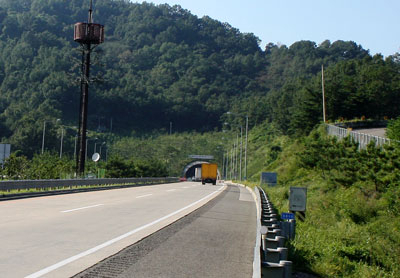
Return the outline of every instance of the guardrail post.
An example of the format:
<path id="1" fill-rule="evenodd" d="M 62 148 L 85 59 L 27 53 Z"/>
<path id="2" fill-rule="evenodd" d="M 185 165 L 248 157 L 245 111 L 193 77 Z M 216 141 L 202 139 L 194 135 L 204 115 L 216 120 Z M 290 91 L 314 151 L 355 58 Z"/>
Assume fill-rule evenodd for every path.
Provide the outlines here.
<path id="1" fill-rule="evenodd" d="M 291 278 L 292 276 L 292 262 L 290 261 L 289 261 L 284 260 L 280 261 L 280 266 L 281 264 L 284 268 L 284 276 L 282 277 L 287 278 Z"/>
<path id="2" fill-rule="evenodd" d="M 260 189 L 261 202 L 262 208 L 261 223 L 262 225 L 260 229 L 261 237 L 261 247 L 262 251 L 261 256 L 262 260 L 261 265 L 261 277 L 274 278 L 291 278 L 292 272 L 292 262 L 287 261 L 288 253 L 288 249 L 284 247 L 286 239 L 294 238 L 295 226 L 295 221 L 277 221 L 278 217 L 272 205 L 269 201 L 267 195 Z"/>

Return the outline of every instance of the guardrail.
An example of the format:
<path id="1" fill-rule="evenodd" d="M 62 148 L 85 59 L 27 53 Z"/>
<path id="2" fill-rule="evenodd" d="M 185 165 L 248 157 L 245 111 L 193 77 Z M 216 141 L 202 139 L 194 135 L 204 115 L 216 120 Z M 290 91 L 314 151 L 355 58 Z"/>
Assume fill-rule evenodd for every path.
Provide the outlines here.
<path id="1" fill-rule="evenodd" d="M 278 278 L 292 278 L 292 262 L 287 260 L 288 253 L 288 249 L 284 247 L 285 245 L 285 240 L 294 239 L 295 235 L 295 227 L 296 223 L 295 220 L 285 221 L 279 221 L 275 210 L 266 193 L 262 188 L 258 187 L 260 193 L 262 213 L 261 214 L 261 227 L 260 231 L 261 241 L 261 277 Z"/>
<path id="2" fill-rule="evenodd" d="M 29 190 L 33 189 L 40 190 L 54 190 L 70 188 L 77 188 L 89 186 L 95 186 L 112 187 L 117 186 L 140 185 L 159 183 L 168 183 L 177 182 L 180 180 L 175 177 L 162 177 L 160 178 L 118 178 L 96 179 L 77 179 L 55 180 L 24 180 L 2 181 L 0 183 L 0 192 L 8 192 L 12 190 Z"/>
<path id="3" fill-rule="evenodd" d="M 374 140 L 376 147 L 380 147 L 387 143 L 390 144 L 391 140 L 387 138 L 361 133 L 332 125 L 327 124 L 327 131 L 329 135 L 332 135 L 337 137 L 340 139 L 350 136 L 353 140 L 359 144 L 359 149 L 365 149 L 370 142 Z"/>

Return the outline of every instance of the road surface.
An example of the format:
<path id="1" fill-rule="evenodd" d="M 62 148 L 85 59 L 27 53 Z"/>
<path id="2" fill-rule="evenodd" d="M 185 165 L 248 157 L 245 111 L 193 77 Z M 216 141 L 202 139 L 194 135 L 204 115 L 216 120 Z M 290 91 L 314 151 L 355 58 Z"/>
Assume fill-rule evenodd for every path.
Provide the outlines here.
<path id="1" fill-rule="evenodd" d="M 11 278 L 16 277 L 70 277 L 79 273 L 153 233 L 183 217 L 206 203 L 223 192 L 225 186 L 212 186 L 188 182 L 92 192 L 0 202 L 0 236 L 1 244 L 0 261 L 1 277 Z"/>
<path id="2" fill-rule="evenodd" d="M 230 187 L 208 203 L 194 212 L 143 240 L 129 247 L 74 277 L 75 278 L 95 278 L 99 277 L 122 278 L 143 278 L 156 277 L 181 278 L 192 277 L 239 278 L 252 277 L 256 228 L 256 207 L 251 195 L 246 189 L 234 186 Z"/>
<path id="3" fill-rule="evenodd" d="M 356 129 L 354 130 L 355 132 L 367 134 L 377 136 L 379 137 L 386 138 L 385 131 L 386 133 L 386 128 L 372 128 L 370 129 Z"/>

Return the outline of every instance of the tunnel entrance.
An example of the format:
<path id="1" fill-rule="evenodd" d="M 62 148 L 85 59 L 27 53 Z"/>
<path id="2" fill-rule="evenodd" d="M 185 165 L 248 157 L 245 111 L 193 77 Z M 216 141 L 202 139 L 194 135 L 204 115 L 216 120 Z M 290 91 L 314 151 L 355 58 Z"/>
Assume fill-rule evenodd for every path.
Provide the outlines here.
<path id="1" fill-rule="evenodd" d="M 201 165 L 204 164 L 210 164 L 210 162 L 204 161 L 195 161 L 185 166 L 185 167 L 182 173 L 182 177 L 184 177 L 189 180 L 195 180 L 196 169 L 201 169 Z M 217 173 L 218 179 L 220 179 L 220 173 L 218 168 Z M 199 179 L 198 181 L 200 181 Z"/>
<path id="2" fill-rule="evenodd" d="M 204 164 L 209 164 L 209 162 L 203 161 L 196 161 L 194 162 L 189 163 L 191 164 L 186 165 L 183 171 L 182 176 L 189 180 L 195 180 L 196 168 L 201 168 L 201 165 Z"/>

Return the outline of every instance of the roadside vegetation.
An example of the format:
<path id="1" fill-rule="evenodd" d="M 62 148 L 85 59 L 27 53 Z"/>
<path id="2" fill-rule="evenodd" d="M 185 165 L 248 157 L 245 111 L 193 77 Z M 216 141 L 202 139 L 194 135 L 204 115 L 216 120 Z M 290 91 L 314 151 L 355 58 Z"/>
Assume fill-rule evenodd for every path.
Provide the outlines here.
<path id="1" fill-rule="evenodd" d="M 250 139 L 252 146 L 249 169 L 252 173 L 249 185 L 258 185 L 261 171 L 278 172 L 278 186 L 274 187 L 263 186 L 280 213 L 288 211 L 289 188 L 292 186 L 307 187 L 308 193 L 306 221 L 297 221 L 296 239 L 290 243 L 290 258 L 294 263 L 296 270 L 311 273 L 323 277 L 400 277 L 400 271 L 400 162 L 400 146 L 394 145 L 377 148 L 371 145 L 365 150 L 358 151 L 358 145 L 349 140 L 338 141 L 334 138 L 327 136 L 323 126 L 314 129 L 309 136 L 295 139 L 280 135 L 271 125 L 253 130 Z"/>
<path id="2" fill-rule="evenodd" d="M 222 161 L 224 147 L 229 140 L 233 140 L 234 134 L 227 131 L 225 132 L 211 132 L 202 134 L 193 132 L 165 135 L 155 134 L 151 136 L 141 137 L 128 137 L 114 138 L 114 143 L 110 144 L 107 150 L 107 156 L 105 156 L 97 163 L 93 162 L 89 157 L 86 161 L 86 175 L 90 177 L 105 177 L 114 178 L 137 177 L 162 177 L 171 176 L 180 177 L 185 166 L 193 160 L 188 155 L 203 155 L 205 154 L 214 155 L 216 161 Z M 19 180 L 30 179 L 57 179 L 74 178 L 75 166 L 75 159 L 67 154 L 60 158 L 58 153 L 45 151 L 44 154 L 35 154 L 31 159 L 15 151 L 9 158 L 6 158 L 3 169 L 0 168 L 0 173 L 3 179 Z"/>

